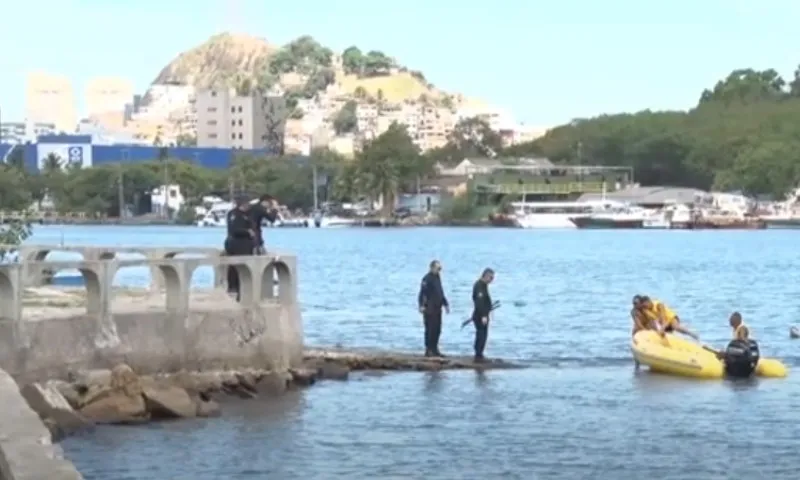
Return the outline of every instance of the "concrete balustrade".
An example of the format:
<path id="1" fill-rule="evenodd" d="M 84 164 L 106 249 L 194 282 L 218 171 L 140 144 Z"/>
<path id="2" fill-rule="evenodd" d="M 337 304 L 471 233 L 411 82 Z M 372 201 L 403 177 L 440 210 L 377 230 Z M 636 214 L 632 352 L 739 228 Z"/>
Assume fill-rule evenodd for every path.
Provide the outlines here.
<path id="1" fill-rule="evenodd" d="M 44 283 L 47 270 L 38 269 L 46 259 L 47 255 L 54 251 L 76 253 L 80 253 L 84 260 L 109 260 L 117 258 L 118 254 L 139 254 L 150 260 L 170 259 L 182 254 L 202 255 L 215 257 L 223 254 L 222 249 L 207 247 L 125 247 L 101 246 L 81 246 L 73 245 L 69 246 L 47 245 L 23 245 L 18 248 L 19 258 L 22 263 L 28 266 L 25 272 L 25 284 L 30 285 L 40 285 Z M 151 289 L 162 289 L 165 285 L 161 269 L 154 266 L 151 270 Z M 214 285 L 218 286 L 223 283 L 224 273 L 224 267 L 215 268 Z"/>
<path id="2" fill-rule="evenodd" d="M 288 254 L 255 256 L 224 257 L 215 249 L 76 247 L 25 246 L 20 251 L 22 262 L 0 266 L 0 367 L 18 377 L 57 378 L 76 368 L 106 368 L 122 360 L 141 372 L 202 368 L 268 367 L 283 368 L 297 364 L 302 360 L 303 330 L 297 295 L 296 257 Z M 82 307 L 25 307 L 25 290 L 33 278 L 45 271 L 66 270 L 79 270 L 85 280 L 86 294 Z M 113 277 L 121 268 L 144 266 L 157 273 L 160 289 L 134 295 L 113 289 Z M 216 273 L 215 289 L 192 290 L 190 283 L 195 269 L 211 265 Z M 234 301 L 224 291 L 225 270 L 230 266 L 236 268 L 241 282 L 241 302 Z M 85 261 L 44 261 L 48 251 L 82 251 Z M 148 255 L 146 259 L 117 259 L 116 253 L 139 252 Z M 179 254 L 209 252 L 207 257 L 174 258 Z"/>

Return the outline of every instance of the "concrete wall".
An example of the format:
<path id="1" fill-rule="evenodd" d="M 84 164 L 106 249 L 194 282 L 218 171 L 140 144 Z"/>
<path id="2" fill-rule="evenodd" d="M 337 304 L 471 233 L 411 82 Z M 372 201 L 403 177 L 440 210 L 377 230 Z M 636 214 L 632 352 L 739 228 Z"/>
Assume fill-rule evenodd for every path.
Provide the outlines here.
<path id="1" fill-rule="evenodd" d="M 123 361 L 141 373 L 185 369 L 253 367 L 266 368 L 287 368 L 302 362 L 303 332 L 297 293 L 296 258 L 292 255 L 225 257 L 215 254 L 202 258 L 174 258 L 182 249 L 137 249 L 151 255 L 144 260 L 117 260 L 113 249 L 96 247 L 26 246 L 20 251 L 23 263 L 0 266 L 0 367 L 21 379 L 60 378 L 79 368 L 108 368 Z M 43 270 L 57 271 L 63 269 L 77 269 L 82 273 L 86 286 L 86 303 L 79 307 L 31 306 L 24 288 Z M 220 288 L 201 292 L 189 290 L 192 273 L 201 265 L 210 265 L 219 271 L 233 265 L 240 274 L 242 302 L 235 302 Z M 144 265 L 158 272 L 158 285 L 143 296 L 128 295 L 112 290 L 112 281 L 119 268 Z M 83 250 L 85 261 L 42 262 L 48 250 Z"/>
<path id="2" fill-rule="evenodd" d="M 60 447 L 52 444 L 51 434 L 39 417 L 27 404 L 14 380 L 7 372 L 0 370 L 0 433 L 0 480 L 79 480 L 83 478 L 71 462 L 64 460 Z"/>

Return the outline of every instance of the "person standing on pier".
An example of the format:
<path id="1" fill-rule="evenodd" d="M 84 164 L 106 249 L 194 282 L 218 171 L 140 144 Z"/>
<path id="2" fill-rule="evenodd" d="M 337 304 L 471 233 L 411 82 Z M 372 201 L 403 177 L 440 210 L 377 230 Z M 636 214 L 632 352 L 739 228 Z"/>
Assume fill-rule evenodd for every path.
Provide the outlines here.
<path id="1" fill-rule="evenodd" d="M 428 273 L 422 279 L 418 296 L 418 308 L 423 317 L 425 342 L 425 357 L 444 357 L 438 348 L 442 325 L 442 310 L 449 314 L 449 304 L 444 292 L 440 274 L 443 266 L 437 259 L 430 262 Z"/>
<path id="2" fill-rule="evenodd" d="M 475 326 L 474 356 L 475 362 L 482 362 L 485 360 L 484 353 L 488 337 L 488 330 L 493 303 L 488 288 L 489 284 L 494 280 L 495 272 L 490 268 L 486 268 L 479 279 L 475 283 L 473 287 L 472 296 L 474 307 L 472 315 L 472 320 Z"/>
<path id="3" fill-rule="evenodd" d="M 263 223 L 265 219 L 271 224 L 275 222 L 279 216 L 278 209 L 278 203 L 276 199 L 270 195 L 264 194 L 259 198 L 258 203 L 250 207 L 250 214 L 255 228 L 254 229 L 256 235 L 255 240 L 255 248 L 254 253 L 260 255 L 265 253 L 263 233 Z"/>
<path id="4" fill-rule="evenodd" d="M 240 197 L 236 199 L 236 207 L 227 213 L 227 235 L 224 246 L 226 255 L 231 256 L 235 256 L 252 255 L 256 244 L 256 234 L 250 211 L 250 203 L 246 197 Z M 227 271 L 228 289 L 228 294 L 235 294 L 236 300 L 240 301 L 241 297 L 239 277 L 235 266 L 229 266 Z"/>

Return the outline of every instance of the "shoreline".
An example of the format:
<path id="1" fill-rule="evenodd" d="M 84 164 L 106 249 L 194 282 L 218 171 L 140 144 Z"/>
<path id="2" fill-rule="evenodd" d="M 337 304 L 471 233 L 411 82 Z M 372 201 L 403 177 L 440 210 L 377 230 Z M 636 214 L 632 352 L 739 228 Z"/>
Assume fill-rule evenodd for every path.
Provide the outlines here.
<path id="1" fill-rule="evenodd" d="M 321 381 L 348 381 L 352 372 L 383 374 L 391 372 L 422 372 L 427 371 L 521 369 L 524 365 L 499 359 L 488 360 L 483 363 L 475 363 L 471 357 L 430 358 L 415 354 L 366 349 L 322 348 L 306 348 L 301 366 L 278 371 L 253 368 L 230 370 L 191 371 L 183 370 L 172 373 L 139 374 L 122 362 L 110 369 L 84 370 L 71 373 L 64 379 L 48 379 L 19 386 L 19 392 L 48 429 L 54 443 L 70 435 L 91 429 L 97 425 L 134 425 L 185 418 L 208 418 L 220 416 L 226 399 L 236 398 L 246 400 L 269 399 L 312 386 Z"/>

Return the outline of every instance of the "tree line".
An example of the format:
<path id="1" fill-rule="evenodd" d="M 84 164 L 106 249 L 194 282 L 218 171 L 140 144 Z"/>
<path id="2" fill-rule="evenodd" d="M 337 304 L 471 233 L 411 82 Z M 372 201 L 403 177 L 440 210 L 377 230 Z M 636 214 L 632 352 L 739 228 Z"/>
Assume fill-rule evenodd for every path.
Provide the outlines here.
<path id="1" fill-rule="evenodd" d="M 778 197 L 795 188 L 800 180 L 800 68 L 790 82 L 783 79 L 773 70 L 738 69 L 701 94 L 697 105 L 689 111 L 644 112 L 608 115 L 576 120 L 554 128 L 535 141 L 504 148 L 502 138 L 479 118 L 459 121 L 444 147 L 421 153 L 403 127 L 396 124 L 367 144 L 352 160 L 327 150 L 315 150 L 309 158 L 301 161 L 291 156 L 257 158 L 243 154 L 235 155 L 228 171 L 209 170 L 169 157 L 169 148 L 160 148 L 159 158 L 146 162 L 81 169 L 62 165 L 62 159 L 50 156 L 39 173 L 27 173 L 18 148 L 0 172 L 0 210 L 21 210 L 48 197 L 58 211 L 117 216 L 121 199 L 125 205 L 135 204 L 142 193 L 167 183 L 179 184 L 185 197 L 195 202 L 204 194 L 236 192 L 272 193 L 291 208 L 309 209 L 313 203 L 313 171 L 325 181 L 318 187 L 321 198 L 339 202 L 382 197 L 388 206 L 401 191 L 413 191 L 417 179 L 433 178 L 437 162 L 450 167 L 469 157 L 545 157 L 558 164 L 586 164 L 633 167 L 637 181 L 644 185 L 664 185 L 742 191 L 751 195 L 766 194 Z M 344 117 L 337 119 L 337 128 L 346 130 L 353 119 Z"/>
<path id="2" fill-rule="evenodd" d="M 637 181 L 644 185 L 667 185 L 742 192 L 752 195 L 770 195 L 778 198 L 797 187 L 800 180 L 800 67 L 789 82 L 773 70 L 737 69 L 701 93 L 697 105 L 688 111 L 643 112 L 608 115 L 576 120 L 552 129 L 535 141 L 505 149 L 504 154 L 514 156 L 545 156 L 556 163 L 577 164 L 621 165 L 633 167 Z"/>

